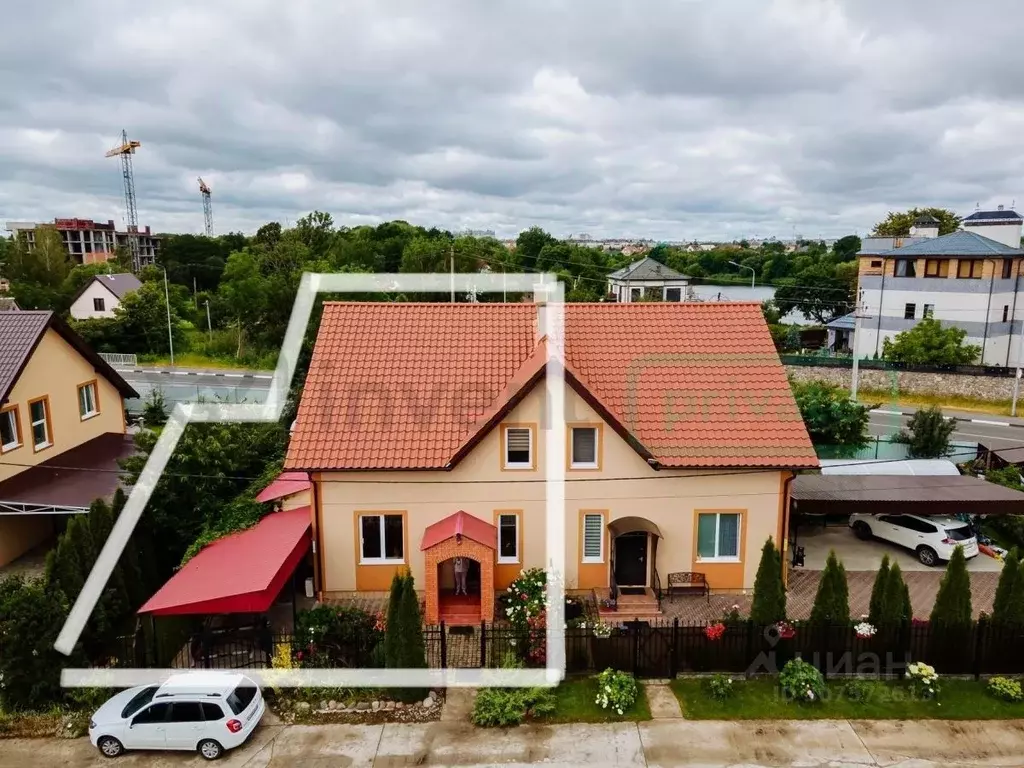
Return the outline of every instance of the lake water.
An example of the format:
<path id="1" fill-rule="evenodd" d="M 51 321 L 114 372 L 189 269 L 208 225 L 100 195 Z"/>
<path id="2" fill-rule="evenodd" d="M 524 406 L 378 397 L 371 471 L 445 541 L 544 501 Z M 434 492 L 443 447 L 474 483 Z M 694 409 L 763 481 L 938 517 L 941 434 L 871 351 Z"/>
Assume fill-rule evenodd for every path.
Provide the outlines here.
<path id="1" fill-rule="evenodd" d="M 753 301 L 762 302 L 773 298 L 776 290 L 773 286 L 756 286 L 732 284 L 728 285 L 695 285 L 690 287 L 690 293 L 702 301 Z M 783 323 L 808 324 L 814 324 L 813 320 L 807 317 L 800 312 L 794 311 L 782 318 Z"/>

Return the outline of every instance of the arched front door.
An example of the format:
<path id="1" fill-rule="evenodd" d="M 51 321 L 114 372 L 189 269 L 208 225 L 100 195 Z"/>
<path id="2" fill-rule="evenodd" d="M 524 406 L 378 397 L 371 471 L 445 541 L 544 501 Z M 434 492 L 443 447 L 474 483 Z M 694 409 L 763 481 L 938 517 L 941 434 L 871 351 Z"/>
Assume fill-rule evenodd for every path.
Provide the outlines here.
<path id="1" fill-rule="evenodd" d="M 640 517 L 626 517 L 612 520 L 608 526 L 612 539 L 612 572 L 616 585 L 621 588 L 653 586 L 655 581 L 657 544 L 662 534 L 655 523 Z"/>

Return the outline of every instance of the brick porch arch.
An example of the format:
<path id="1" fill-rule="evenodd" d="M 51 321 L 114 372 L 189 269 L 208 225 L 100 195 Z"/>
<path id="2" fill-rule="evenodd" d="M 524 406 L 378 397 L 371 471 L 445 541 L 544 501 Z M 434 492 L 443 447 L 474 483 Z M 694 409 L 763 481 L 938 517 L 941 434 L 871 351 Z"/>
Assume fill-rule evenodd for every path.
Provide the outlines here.
<path id="1" fill-rule="evenodd" d="M 425 621 L 429 624 L 437 624 L 439 619 L 439 598 L 438 567 L 440 563 L 455 557 L 465 557 L 475 561 L 480 565 L 481 619 L 485 621 L 493 621 L 495 596 L 494 591 L 494 567 L 497 531 L 492 525 L 461 510 L 430 526 L 425 530 L 421 546 L 424 556 Z"/>

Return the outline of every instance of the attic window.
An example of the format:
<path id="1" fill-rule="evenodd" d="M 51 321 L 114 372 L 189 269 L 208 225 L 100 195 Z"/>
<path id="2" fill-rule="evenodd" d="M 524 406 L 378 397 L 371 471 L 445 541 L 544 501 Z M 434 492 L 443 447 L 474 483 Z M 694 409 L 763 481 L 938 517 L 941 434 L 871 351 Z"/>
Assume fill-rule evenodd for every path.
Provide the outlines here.
<path id="1" fill-rule="evenodd" d="M 532 442 L 532 428 L 528 427 L 505 427 L 504 432 L 504 469 L 533 469 Z"/>
<path id="2" fill-rule="evenodd" d="M 585 426 L 583 427 L 572 427 L 571 432 L 571 468 L 598 468 L 598 427 Z"/>
<path id="3" fill-rule="evenodd" d="M 93 305 L 94 311 L 99 312 L 105 311 L 105 299 L 102 297 L 97 297 L 93 299 Z"/>

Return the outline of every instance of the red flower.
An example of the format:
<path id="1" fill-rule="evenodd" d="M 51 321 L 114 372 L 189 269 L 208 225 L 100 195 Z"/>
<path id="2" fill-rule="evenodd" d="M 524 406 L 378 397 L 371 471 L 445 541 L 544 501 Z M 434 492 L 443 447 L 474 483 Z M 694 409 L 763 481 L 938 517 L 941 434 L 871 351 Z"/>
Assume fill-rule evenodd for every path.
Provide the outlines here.
<path id="1" fill-rule="evenodd" d="M 723 635 L 726 630 L 725 626 L 721 621 L 713 624 L 710 624 L 705 628 L 704 633 L 708 640 L 713 641 L 719 640 Z"/>
<path id="2" fill-rule="evenodd" d="M 520 596 L 522 601 L 527 601 L 528 598 L 526 594 L 524 593 L 523 592 Z"/>
<path id="3" fill-rule="evenodd" d="M 299 661 L 303 661 L 304 655 L 302 651 L 298 651 L 296 655 L 296 659 Z"/>

